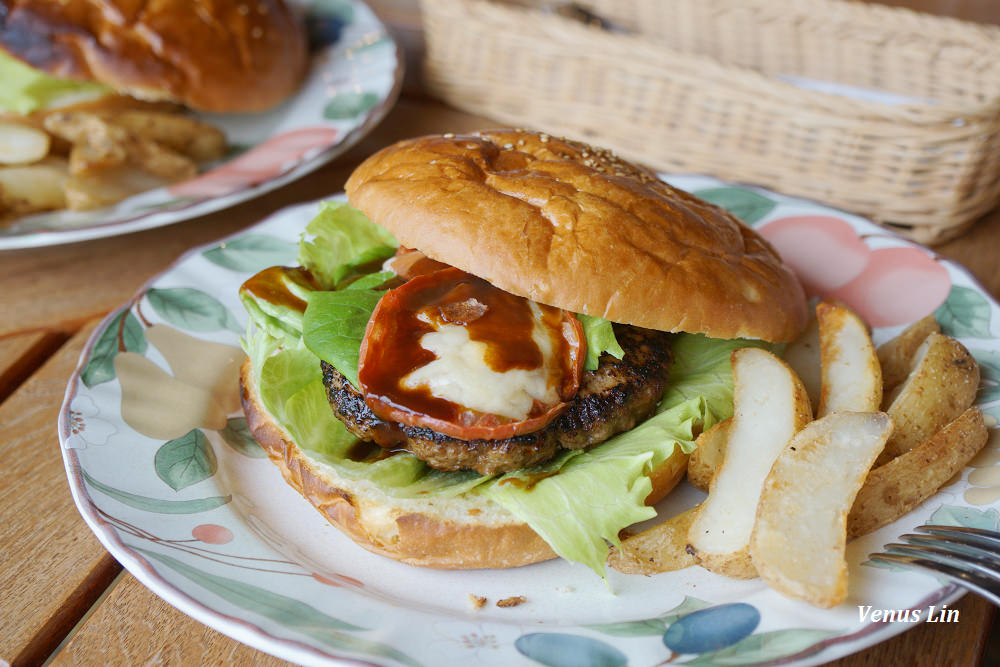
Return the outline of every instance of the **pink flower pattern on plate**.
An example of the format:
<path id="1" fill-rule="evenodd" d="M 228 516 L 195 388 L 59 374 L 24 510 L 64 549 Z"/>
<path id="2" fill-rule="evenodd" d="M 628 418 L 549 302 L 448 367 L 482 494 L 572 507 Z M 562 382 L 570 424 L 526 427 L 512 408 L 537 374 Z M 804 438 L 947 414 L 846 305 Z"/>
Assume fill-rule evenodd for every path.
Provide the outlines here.
<path id="1" fill-rule="evenodd" d="M 169 192 L 173 196 L 198 198 L 222 196 L 266 181 L 284 172 L 311 154 L 315 154 L 335 143 L 340 133 L 333 127 L 307 127 L 275 136 L 229 161 L 201 175 L 170 187 Z"/>
<path id="2" fill-rule="evenodd" d="M 757 229 L 777 250 L 797 274 L 809 295 L 840 300 L 853 309 L 871 326 L 880 327 L 907 324 L 933 312 L 949 295 L 951 280 L 947 270 L 928 252 L 917 247 L 907 246 L 871 249 L 846 221 L 832 216 L 811 215 L 777 218 Z"/>

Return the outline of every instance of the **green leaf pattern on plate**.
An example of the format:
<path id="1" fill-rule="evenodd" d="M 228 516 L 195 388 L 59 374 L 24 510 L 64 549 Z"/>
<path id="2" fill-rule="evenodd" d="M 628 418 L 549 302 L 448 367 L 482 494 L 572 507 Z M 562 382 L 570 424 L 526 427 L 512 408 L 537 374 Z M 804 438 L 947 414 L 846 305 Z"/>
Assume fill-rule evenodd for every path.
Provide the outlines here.
<path id="1" fill-rule="evenodd" d="M 229 495 L 189 500 L 164 500 L 140 495 L 117 489 L 102 483 L 92 477 L 81 468 L 80 472 L 87 483 L 103 493 L 128 506 L 145 511 L 162 514 L 191 514 L 209 511 L 231 502 L 233 496 Z"/>
<path id="2" fill-rule="evenodd" d="M 390 658 L 409 665 L 419 666 L 421 664 L 403 653 L 383 643 L 361 639 L 345 633 L 363 631 L 367 629 L 328 615 L 305 603 L 244 582 L 208 573 L 171 557 L 145 549 L 132 547 L 145 556 L 164 565 L 236 606 L 261 615 L 286 627 L 291 627 L 316 640 L 331 647 L 361 653 L 366 655 Z"/>
<path id="3" fill-rule="evenodd" d="M 949 505 L 943 505 L 934 512 L 927 523 L 948 526 L 960 526 L 993 530 L 997 530 L 1000 519 L 1000 513 L 995 509 L 981 509 Z"/>
<path id="4" fill-rule="evenodd" d="M 81 379 L 88 388 L 115 379 L 114 359 L 124 346 L 124 350 L 136 352 L 141 354 L 145 352 L 147 345 L 142 326 L 127 308 L 114 318 L 103 331 L 95 344 L 89 360 L 81 375 Z"/>
<path id="5" fill-rule="evenodd" d="M 934 315 L 940 324 L 945 334 L 956 337 L 991 338 L 991 308 L 987 299 L 980 293 L 970 288 L 954 285 L 951 290 L 945 302 L 935 311 Z"/>
<path id="6" fill-rule="evenodd" d="M 266 458 L 267 454 L 253 436 L 248 426 L 246 418 L 241 417 L 229 419 L 225 428 L 219 432 L 224 441 L 235 450 L 244 455 L 253 458 Z"/>
<path id="7" fill-rule="evenodd" d="M 354 9 L 352 4 L 346 0 L 314 0 L 310 11 L 327 16 L 334 16 L 346 23 L 352 22 L 354 17 Z"/>
<path id="8" fill-rule="evenodd" d="M 370 92 L 340 92 L 324 106 L 324 117 L 331 120 L 350 119 L 368 111 L 380 100 L 377 94 Z"/>
<path id="9" fill-rule="evenodd" d="M 980 368 L 981 382 L 977 398 L 977 402 L 982 404 L 991 402 L 1000 399 L 1000 353 L 992 350 L 971 349 L 970 351 L 975 358 Z"/>
<path id="10" fill-rule="evenodd" d="M 787 629 L 751 635 L 731 646 L 715 651 L 704 653 L 692 660 L 683 664 L 696 665 L 703 667 L 717 667 L 732 665 L 748 665 L 788 657 L 801 652 L 828 638 L 841 633 L 835 631 L 804 629 Z"/>
<path id="11" fill-rule="evenodd" d="M 763 195 L 748 189 L 736 187 L 718 187 L 693 191 L 695 195 L 725 209 L 748 224 L 752 225 L 760 221 L 766 216 L 777 206 L 777 202 Z"/>
<path id="12" fill-rule="evenodd" d="M 695 598 L 686 595 L 682 602 L 677 606 L 660 616 L 648 619 L 610 624 L 602 624 L 585 626 L 590 629 L 614 636 L 626 637 L 647 636 L 660 636 L 674 622 L 681 617 L 693 612 L 710 607 L 711 603 Z"/>
<path id="13" fill-rule="evenodd" d="M 217 460 L 206 436 L 198 429 L 193 429 L 186 434 L 178 438 L 168 441 L 159 447 L 154 457 L 154 466 L 158 477 L 176 491 L 200 482 L 214 475 L 217 469 Z"/>
<path id="14" fill-rule="evenodd" d="M 298 245 L 269 235 L 257 234 L 248 234 L 223 243 L 202 253 L 206 259 L 221 267 L 240 272 L 254 273 L 271 266 L 284 266 L 294 263 L 298 250 Z"/>
<path id="15" fill-rule="evenodd" d="M 148 291 L 146 296 L 153 308 L 164 320 L 181 328 L 199 332 L 215 331 L 226 328 L 241 334 L 243 328 L 228 309 L 215 298 L 200 290 L 180 287 L 182 288 L 153 288 Z"/>

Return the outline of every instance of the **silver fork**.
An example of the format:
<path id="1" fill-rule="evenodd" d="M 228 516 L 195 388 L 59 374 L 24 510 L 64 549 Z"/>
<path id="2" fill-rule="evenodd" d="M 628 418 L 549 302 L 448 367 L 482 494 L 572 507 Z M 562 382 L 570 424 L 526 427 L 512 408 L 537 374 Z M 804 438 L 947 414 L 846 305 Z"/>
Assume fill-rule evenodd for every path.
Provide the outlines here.
<path id="1" fill-rule="evenodd" d="M 885 552 L 870 554 L 870 560 L 909 565 L 938 573 L 1000 606 L 1000 533 L 982 529 L 953 526 L 923 525 L 914 529 L 926 534 L 904 534 L 897 539 L 907 543 L 893 543 L 885 545 Z"/>

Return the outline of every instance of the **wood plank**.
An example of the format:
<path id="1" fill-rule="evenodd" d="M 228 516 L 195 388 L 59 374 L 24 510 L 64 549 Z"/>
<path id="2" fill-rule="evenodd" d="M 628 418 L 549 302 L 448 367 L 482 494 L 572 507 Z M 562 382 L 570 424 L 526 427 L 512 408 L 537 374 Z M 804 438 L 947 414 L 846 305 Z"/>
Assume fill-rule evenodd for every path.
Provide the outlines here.
<path id="1" fill-rule="evenodd" d="M 103 315 L 127 301 L 148 279 L 164 269 L 190 248 L 235 232 L 288 205 L 327 196 L 341 191 L 348 175 L 363 157 L 395 140 L 428 132 L 461 131 L 495 125 L 494 122 L 449 109 L 438 103 L 425 101 L 401 101 L 378 128 L 344 156 L 308 177 L 294 182 L 266 196 L 211 215 L 143 232 L 60 246 L 6 251 L 0 264 L 0 294 L 4 295 L 4 311 L 18 316 L 0 318 L 0 338 L 16 333 L 45 329 L 75 329 L 83 322 Z"/>
<path id="2" fill-rule="evenodd" d="M 0 658 L 14 665 L 40 664 L 99 596 L 121 568 L 105 551 L 76 511 L 62 466 L 54 427 L 66 385 L 85 341 L 96 323 L 91 323 L 78 333 L 0 406 L 4 437 L 0 447 L 0 488 L 4 489 L 0 512 L 0 549 L 4 562 L 0 575 Z"/>
<path id="3" fill-rule="evenodd" d="M 923 623 L 893 638 L 866 650 L 836 661 L 828 663 L 828 667 L 882 667 L 886 665 L 924 665 L 928 666 L 947 665 L 954 667 L 970 667 L 982 664 L 983 655 L 990 637 L 995 608 L 991 603 L 976 595 L 970 594 L 948 607 L 959 611 L 958 623 Z"/>
<path id="4" fill-rule="evenodd" d="M 40 331 L 14 335 L 0 339 L 0 403 L 5 399 L 66 340 L 66 336 L 51 332 Z"/>
<path id="5" fill-rule="evenodd" d="M 49 663 L 54 667 L 67 667 L 73 665 L 147 664 L 151 662 L 168 665 L 253 665 L 257 667 L 285 667 L 291 664 L 233 640 L 183 614 L 153 594 L 127 572 Z"/>
<path id="6" fill-rule="evenodd" d="M 997 256 L 1000 249 L 1000 208 L 985 216 L 961 237 L 934 248 L 936 252 L 966 267 L 995 299 L 1000 299 L 1000 269 L 997 264 Z"/>

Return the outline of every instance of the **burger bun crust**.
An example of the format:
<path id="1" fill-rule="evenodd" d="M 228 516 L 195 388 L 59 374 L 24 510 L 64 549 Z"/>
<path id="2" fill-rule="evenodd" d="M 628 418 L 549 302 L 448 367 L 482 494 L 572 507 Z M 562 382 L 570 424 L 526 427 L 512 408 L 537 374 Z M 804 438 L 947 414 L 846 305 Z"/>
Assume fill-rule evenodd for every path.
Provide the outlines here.
<path id="1" fill-rule="evenodd" d="M 618 322 L 662 331 L 700 333 L 717 338 L 754 338 L 772 341 L 794 340 L 807 321 L 806 299 L 798 279 L 763 238 L 727 211 L 661 182 L 654 173 L 587 144 L 520 130 L 494 130 L 463 136 L 431 136 L 400 142 L 373 155 L 355 170 L 345 186 L 349 201 L 407 246 L 478 276 L 507 291 L 541 303 Z"/>

